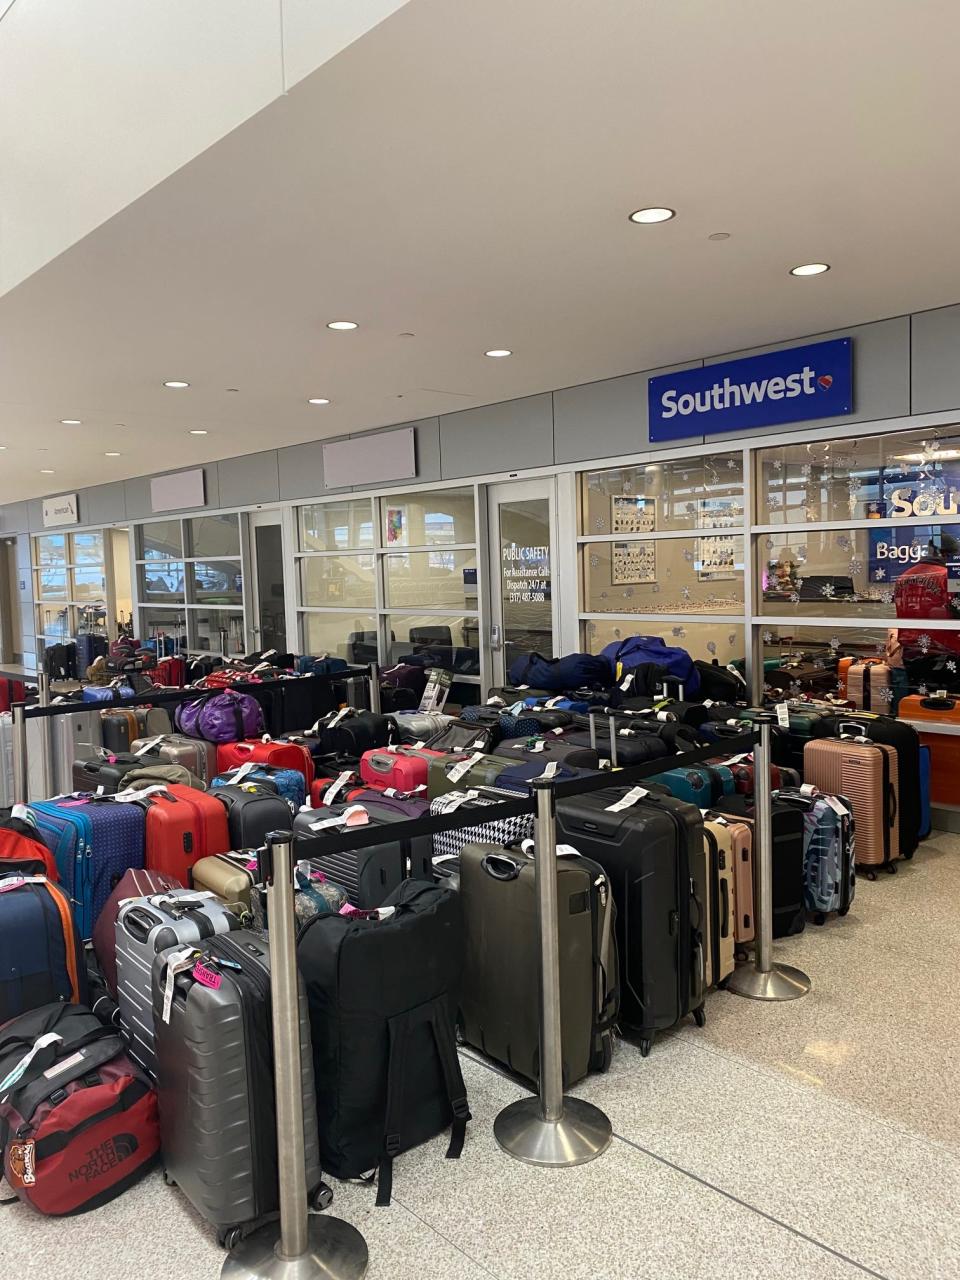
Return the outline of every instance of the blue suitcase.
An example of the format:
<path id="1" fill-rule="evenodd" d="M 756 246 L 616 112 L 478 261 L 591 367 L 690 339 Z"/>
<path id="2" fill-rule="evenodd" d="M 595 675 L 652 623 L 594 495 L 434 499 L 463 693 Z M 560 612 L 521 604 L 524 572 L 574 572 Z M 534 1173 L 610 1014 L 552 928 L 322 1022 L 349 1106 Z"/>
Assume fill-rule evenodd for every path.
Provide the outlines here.
<path id="1" fill-rule="evenodd" d="M 919 839 L 925 839 L 930 835 L 932 827 L 932 819 L 930 789 L 931 767 L 931 747 L 922 744 L 919 748 L 920 808 L 920 824 Z"/>
<path id="2" fill-rule="evenodd" d="M 109 648 L 109 643 L 106 636 L 92 633 L 84 633 L 76 636 L 77 656 L 78 668 L 81 676 L 85 675 L 86 670 L 98 657 L 107 655 Z"/>
<path id="3" fill-rule="evenodd" d="M 735 779 L 731 770 L 724 766 L 699 764 L 688 768 L 675 768 L 654 776 L 650 781 L 664 785 L 675 798 L 694 804 L 701 809 L 713 806 L 725 796 L 733 795 L 736 791 Z"/>
<path id="4" fill-rule="evenodd" d="M 303 774 L 297 770 L 276 768 L 269 766 L 258 766 L 245 774 L 241 780 L 272 782 L 281 796 L 289 802 L 295 814 L 306 802 L 306 782 Z M 212 790 L 235 784 L 235 771 L 230 771 L 214 778 L 210 786 Z"/>
<path id="5" fill-rule="evenodd" d="M 527 795 L 530 782 L 543 774 L 550 760 L 533 759 L 512 764 L 505 758 L 504 763 L 507 767 L 498 775 L 493 784 L 497 788 L 518 791 Z M 585 776 L 594 772 L 571 767 L 555 761 L 558 765 L 551 779 L 556 782 L 562 782 Z"/>
<path id="6" fill-rule="evenodd" d="M 144 868 L 145 836 L 145 811 L 139 804 L 117 803 L 111 798 L 98 799 L 88 796 L 82 799 L 70 797 L 35 803 L 30 806 L 36 816 L 39 829 L 55 856 L 63 890 L 71 900 L 77 932 L 82 939 L 89 939 L 98 916 L 124 871 Z"/>

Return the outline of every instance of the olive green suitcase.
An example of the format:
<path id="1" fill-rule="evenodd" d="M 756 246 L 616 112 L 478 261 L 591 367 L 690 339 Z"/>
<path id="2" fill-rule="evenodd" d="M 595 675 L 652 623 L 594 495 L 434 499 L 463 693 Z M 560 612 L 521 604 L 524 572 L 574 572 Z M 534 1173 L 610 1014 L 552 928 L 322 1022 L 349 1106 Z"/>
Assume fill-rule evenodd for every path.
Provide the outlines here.
<path id="1" fill-rule="evenodd" d="M 454 790 L 466 790 L 487 786 L 495 786 L 498 779 L 511 764 L 501 756 L 479 753 L 460 752 L 430 759 L 428 775 L 428 795 L 431 800 Z M 467 768 L 461 767 L 471 761 Z"/>

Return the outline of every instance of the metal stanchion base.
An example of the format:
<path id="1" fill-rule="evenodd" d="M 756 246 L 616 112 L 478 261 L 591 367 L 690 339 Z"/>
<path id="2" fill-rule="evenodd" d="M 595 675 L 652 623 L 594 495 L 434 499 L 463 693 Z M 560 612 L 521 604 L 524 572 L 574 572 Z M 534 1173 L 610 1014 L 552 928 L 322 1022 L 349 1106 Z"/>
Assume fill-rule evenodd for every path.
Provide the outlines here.
<path id="1" fill-rule="evenodd" d="M 786 965 L 776 964 L 767 972 L 760 972 L 751 964 L 744 964 L 738 967 L 727 980 L 726 991 L 752 999 L 782 1002 L 799 998 L 807 994 L 811 987 L 811 979 L 799 969 Z"/>
<path id="2" fill-rule="evenodd" d="M 323 1214 L 308 1218 L 308 1245 L 305 1253 L 294 1259 L 283 1259 L 277 1254 L 280 1238 L 280 1223 L 271 1223 L 252 1234 L 236 1246 L 225 1259 L 221 1273 L 221 1280 L 314 1280 L 318 1277 L 331 1280 L 359 1280 L 368 1270 L 368 1250 L 364 1238 L 353 1226 L 340 1219 Z"/>
<path id="3" fill-rule="evenodd" d="M 563 1113 L 559 1121 L 546 1121 L 542 1117 L 539 1097 L 525 1098 L 511 1104 L 499 1113 L 494 1122 L 494 1135 L 501 1148 L 517 1159 L 533 1165 L 552 1167 L 569 1167 L 586 1163 L 602 1154 L 610 1144 L 612 1137 L 611 1121 L 600 1109 L 580 1099 L 564 1096 Z"/>

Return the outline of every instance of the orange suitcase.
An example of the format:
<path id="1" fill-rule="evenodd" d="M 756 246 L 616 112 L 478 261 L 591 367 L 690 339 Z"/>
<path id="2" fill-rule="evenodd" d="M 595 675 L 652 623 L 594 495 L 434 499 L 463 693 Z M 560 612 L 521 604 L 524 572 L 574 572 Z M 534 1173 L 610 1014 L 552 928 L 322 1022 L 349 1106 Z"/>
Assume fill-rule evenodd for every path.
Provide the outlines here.
<path id="1" fill-rule="evenodd" d="M 808 742 L 804 748 L 804 780 L 826 794 L 847 796 L 853 808 L 856 834 L 855 855 L 857 866 L 867 868 L 867 878 L 876 878 L 872 868 L 879 866 L 895 871 L 894 861 L 900 856 L 898 774 L 897 752 L 893 747 L 863 738 L 821 738 Z"/>
<path id="2" fill-rule="evenodd" d="M 920 743 L 930 748 L 931 766 L 930 799 L 935 804 L 955 804 L 960 776 L 960 736 L 951 736 L 934 732 L 926 733 L 920 730 Z M 960 724 L 960 698 L 910 695 L 901 699 L 898 712 L 899 718 L 912 722 L 937 722 L 951 725 Z"/>
<path id="3" fill-rule="evenodd" d="M 840 699 L 847 699 L 848 695 L 847 691 L 848 673 L 851 666 L 857 660 L 852 657 L 839 658 L 837 670 L 840 687 L 838 691 Z"/>

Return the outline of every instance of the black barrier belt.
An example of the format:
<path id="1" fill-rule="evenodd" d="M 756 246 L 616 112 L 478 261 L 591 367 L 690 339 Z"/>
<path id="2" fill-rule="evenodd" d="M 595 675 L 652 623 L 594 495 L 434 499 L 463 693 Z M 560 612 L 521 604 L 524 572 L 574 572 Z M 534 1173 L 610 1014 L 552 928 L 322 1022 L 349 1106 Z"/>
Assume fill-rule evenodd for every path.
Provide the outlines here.
<path id="1" fill-rule="evenodd" d="M 359 675 L 369 676 L 369 667 L 359 667 L 333 673 L 312 673 L 304 676 L 280 677 L 255 683 L 245 681 L 232 683 L 228 686 L 208 688 L 197 687 L 142 694 L 110 700 L 85 702 L 71 699 L 44 707 L 35 705 L 15 704 L 23 706 L 25 719 L 41 719 L 65 714 L 151 705 L 159 706 L 182 703 L 224 692 L 248 693 L 254 695 L 256 691 L 284 686 L 289 681 L 296 683 L 305 680 L 321 681 L 325 683 L 333 683 L 348 677 Z"/>
<path id="2" fill-rule="evenodd" d="M 368 825 L 347 831 L 329 831 L 311 834 L 295 832 L 295 854 L 307 858 L 358 850 L 389 842 L 410 840 L 422 836 L 431 836 L 450 830 L 473 827 L 505 819 L 535 814 L 536 797 L 518 795 L 517 800 L 499 801 L 482 807 L 460 808 L 448 814 L 430 815 L 372 827 Z M 559 800 L 600 790 L 623 790 L 670 769 L 683 768 L 723 756 L 751 751 L 759 739 L 759 732 L 754 730 L 741 735 L 683 753 L 553 784 L 551 789 Z M 323 813 L 321 809 L 316 811 L 321 822 Z"/>

